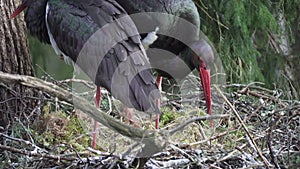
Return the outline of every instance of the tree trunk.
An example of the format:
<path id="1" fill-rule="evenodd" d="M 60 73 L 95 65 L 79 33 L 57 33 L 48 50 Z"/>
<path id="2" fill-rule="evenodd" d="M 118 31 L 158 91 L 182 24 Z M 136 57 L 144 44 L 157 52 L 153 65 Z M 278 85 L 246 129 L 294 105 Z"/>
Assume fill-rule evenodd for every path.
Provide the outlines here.
<path id="1" fill-rule="evenodd" d="M 275 82 L 279 82 L 279 87 L 287 91 L 286 95 L 288 99 L 294 99 L 298 100 L 300 95 L 300 81 L 299 70 L 300 72 L 299 63 L 299 57 L 297 52 L 298 48 L 295 48 L 295 45 L 298 45 L 299 41 L 298 26 L 299 15 L 298 18 L 291 25 L 291 32 L 288 31 L 288 26 L 287 22 L 283 13 L 283 11 L 281 11 L 278 15 L 278 22 L 281 32 L 279 36 L 278 43 L 278 50 L 277 48 L 278 53 L 284 57 L 284 64 L 282 68 L 283 69 L 278 69 L 277 73 L 274 75 L 276 79 Z M 295 42 L 293 45 L 290 39 L 290 34 L 294 35 L 295 37 Z"/>
<path id="2" fill-rule="evenodd" d="M 0 0 L 0 66 L 0 71 L 13 74 L 29 75 L 32 76 L 34 75 L 32 64 L 29 52 L 28 43 L 26 38 L 24 18 L 25 17 L 19 16 L 14 19 L 13 20 L 9 19 L 10 15 L 18 5 L 19 1 L 11 0 Z M 0 82 L 0 126 L 5 129 L 10 126 L 18 116 L 21 121 L 24 114 L 27 114 L 32 111 L 33 104 L 29 101 L 28 97 L 34 95 L 32 89 L 26 88 L 23 86 L 17 84 L 11 85 Z"/>
<path id="3" fill-rule="evenodd" d="M 300 70 L 300 24 L 299 26 L 300 18 L 300 9 L 298 6 L 297 11 L 297 17 L 291 24 L 291 32 L 293 33 L 295 41 L 294 44 L 291 45 L 291 52 L 287 60 L 286 69 L 286 71 L 288 75 L 290 71 L 292 75 L 291 77 L 292 81 L 292 86 L 295 92 L 293 92 L 293 95 L 296 95 L 296 99 L 299 100 L 300 96 L 300 78 L 299 74 Z"/>

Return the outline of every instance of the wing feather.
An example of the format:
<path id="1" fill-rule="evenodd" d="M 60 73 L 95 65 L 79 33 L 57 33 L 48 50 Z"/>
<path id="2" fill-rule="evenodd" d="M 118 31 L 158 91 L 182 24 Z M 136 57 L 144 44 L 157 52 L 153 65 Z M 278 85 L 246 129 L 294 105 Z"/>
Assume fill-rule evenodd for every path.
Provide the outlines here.
<path id="1" fill-rule="evenodd" d="M 49 12 L 47 18 L 50 31 L 58 47 L 63 53 L 71 58 L 75 62 L 79 59 L 83 60 L 78 63 L 79 67 L 94 81 L 96 85 L 105 87 L 116 98 L 129 107 L 133 107 L 139 110 L 151 113 L 160 113 L 156 105 L 156 101 L 160 96 L 158 89 L 151 71 L 149 62 L 142 47 L 139 34 L 133 22 L 121 6 L 114 0 L 48 0 Z M 83 48 L 88 51 L 88 55 L 81 56 Z M 106 50 L 107 44 L 114 45 Z M 96 66 L 96 70 L 90 69 Z M 102 52 L 104 56 L 100 56 Z"/>

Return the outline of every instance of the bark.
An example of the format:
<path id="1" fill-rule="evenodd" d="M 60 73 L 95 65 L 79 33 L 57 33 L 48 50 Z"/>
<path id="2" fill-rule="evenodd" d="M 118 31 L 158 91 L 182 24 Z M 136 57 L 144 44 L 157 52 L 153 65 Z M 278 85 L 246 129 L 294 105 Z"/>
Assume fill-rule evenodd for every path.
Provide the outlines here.
<path id="1" fill-rule="evenodd" d="M 300 78 L 299 74 L 300 70 L 300 28 L 299 24 L 300 22 L 300 8 L 298 8 L 297 11 L 297 17 L 291 25 L 291 30 L 294 36 L 295 41 L 294 44 L 291 45 L 291 53 L 288 57 L 286 67 L 287 70 L 291 70 L 291 74 L 293 75 L 293 83 L 295 90 L 294 90 L 296 93 L 296 99 L 299 100 L 300 96 Z"/>
<path id="2" fill-rule="evenodd" d="M 289 25 L 283 12 L 282 11 L 277 14 L 273 14 L 278 18 L 278 23 L 280 31 L 278 34 L 274 33 L 270 33 L 269 37 L 269 43 L 272 51 L 267 51 L 261 48 L 260 51 L 268 56 L 261 64 L 263 68 L 263 73 L 267 82 L 270 86 L 270 83 L 276 87 L 274 88 L 282 89 L 287 99 L 294 99 L 299 100 L 300 92 L 300 78 L 299 74 L 300 68 L 300 59 L 299 50 L 297 46 L 300 44 L 299 38 L 298 25 L 299 18 L 294 22 Z M 292 42 L 291 37 L 295 39 L 295 42 Z"/>
<path id="3" fill-rule="evenodd" d="M 279 15 L 279 21 L 278 21 L 281 32 L 279 43 L 280 52 L 279 53 L 283 55 L 285 59 L 284 69 L 282 70 L 283 74 L 276 74 L 277 77 L 276 77 L 278 81 L 284 76 L 285 81 L 284 85 L 281 86 L 281 88 L 285 88 L 288 93 L 287 95 L 289 99 L 299 99 L 300 91 L 300 79 L 299 72 L 300 70 L 299 66 L 300 61 L 299 57 L 297 55 L 297 50 L 300 50 L 294 46 L 296 45 L 297 46 L 299 42 L 299 36 L 297 28 L 296 29 L 294 28 L 298 26 L 298 22 L 297 22 L 292 23 L 291 28 L 292 31 L 290 32 L 286 29 L 289 29 L 287 25 L 287 22 L 283 14 L 283 12 L 280 12 Z M 294 35 L 296 40 L 294 44 L 293 45 L 290 39 L 289 36 L 290 33 Z M 299 19 L 294 20 L 298 21 Z"/>
<path id="4" fill-rule="evenodd" d="M 14 19 L 9 19 L 10 15 L 19 3 L 19 1 L 13 0 L 8 1 L 6 0 L 0 0 L 0 66 L 0 71 L 13 74 L 17 74 L 33 76 L 34 74 L 27 41 L 26 37 L 25 28 L 23 13 L 22 16 L 18 16 Z M 20 117 L 25 112 L 30 112 L 32 105 L 26 98 L 33 95 L 32 89 L 27 88 L 18 84 L 7 84 L 0 80 L 0 126 L 5 128 L 11 125 L 16 118 L 14 117 Z"/>

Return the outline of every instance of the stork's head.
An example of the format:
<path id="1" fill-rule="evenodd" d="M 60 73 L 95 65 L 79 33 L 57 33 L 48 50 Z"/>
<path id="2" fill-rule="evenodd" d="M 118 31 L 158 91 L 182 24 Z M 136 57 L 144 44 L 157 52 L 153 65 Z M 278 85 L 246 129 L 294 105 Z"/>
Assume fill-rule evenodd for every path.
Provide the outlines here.
<path id="1" fill-rule="evenodd" d="M 207 66 L 212 64 L 214 60 L 214 52 L 210 44 L 205 39 L 201 39 L 198 41 L 196 41 L 191 44 L 190 47 L 191 48 L 193 52 L 192 57 L 192 61 L 193 65 L 197 68 L 202 67 L 206 67 L 208 70 L 208 67 Z"/>
<path id="2" fill-rule="evenodd" d="M 206 101 L 207 112 L 208 114 L 212 114 L 212 104 L 211 95 L 210 76 L 210 71 L 208 67 L 207 66 L 212 64 L 214 60 L 214 52 L 211 46 L 205 39 L 201 39 L 201 40 L 195 42 L 190 45 L 190 49 L 191 48 L 193 52 L 191 57 L 193 65 L 199 70 L 199 75 L 201 80 L 202 88 L 203 86 L 204 97 Z"/>

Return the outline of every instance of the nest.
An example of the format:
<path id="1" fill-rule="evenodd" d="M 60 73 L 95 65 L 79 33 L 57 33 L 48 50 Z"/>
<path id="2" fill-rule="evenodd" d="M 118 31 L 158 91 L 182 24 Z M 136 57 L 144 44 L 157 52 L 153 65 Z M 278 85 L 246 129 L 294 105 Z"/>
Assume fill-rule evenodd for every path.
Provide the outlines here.
<path id="1" fill-rule="evenodd" d="M 214 126 L 210 128 L 209 121 L 197 121 L 190 123 L 168 139 L 169 144 L 164 150 L 149 157 L 137 157 L 136 155 L 141 145 L 104 127 L 100 127 L 99 133 L 102 137 L 96 151 L 84 144 L 80 150 L 68 142 L 49 145 L 37 144 L 32 132 L 28 131 L 26 127 L 21 128 L 23 135 L 14 135 L 6 133 L 1 133 L 2 143 L 0 147 L 3 150 L 0 157 L 3 162 L 0 166 L 9 167 L 60 168 L 172 168 L 286 168 L 300 168 L 300 102 L 296 100 L 285 100 L 284 94 L 279 90 L 270 90 L 255 84 L 248 85 L 238 84 L 232 84 L 221 87 L 228 92 L 222 92 L 222 97 L 217 91 L 213 91 L 214 111 L 220 114 L 226 114 L 230 116 L 214 119 Z M 199 98 L 199 92 L 184 93 L 186 99 L 180 99 L 184 109 L 180 109 L 177 102 L 167 97 L 162 104 L 170 112 L 174 111 L 175 118 L 170 118 L 161 129 L 171 128 L 191 118 L 199 116 L 203 111 L 194 110 L 197 104 L 205 105 Z M 54 113 L 46 118 L 41 120 L 46 130 L 59 137 L 67 130 L 67 118 L 57 117 Z M 59 105 L 58 109 L 70 116 L 75 113 L 71 104 L 58 100 L 45 92 L 40 107 L 49 102 L 53 105 Z M 142 117 L 140 125 L 150 125 L 149 118 Z M 86 135 L 91 141 L 91 134 L 82 133 L 82 136 L 77 133 L 73 141 Z M 112 115 L 121 120 L 121 116 L 109 106 Z M 19 125 L 24 126 L 19 120 Z M 77 144 L 81 144 L 78 140 Z"/>

